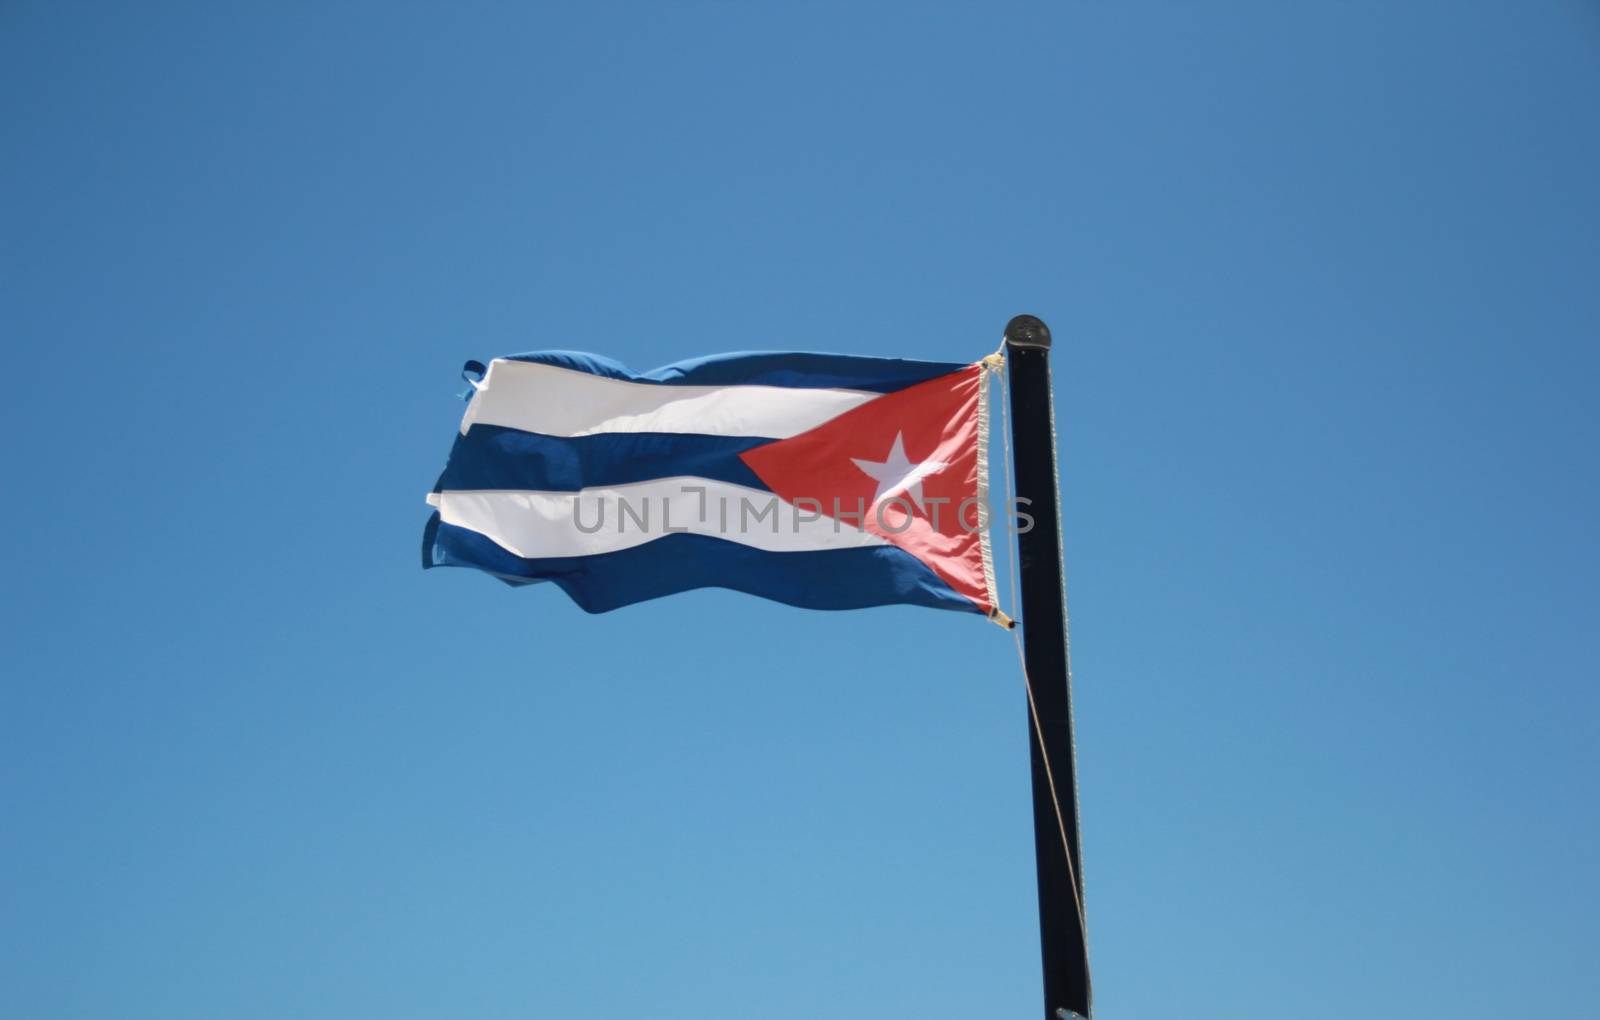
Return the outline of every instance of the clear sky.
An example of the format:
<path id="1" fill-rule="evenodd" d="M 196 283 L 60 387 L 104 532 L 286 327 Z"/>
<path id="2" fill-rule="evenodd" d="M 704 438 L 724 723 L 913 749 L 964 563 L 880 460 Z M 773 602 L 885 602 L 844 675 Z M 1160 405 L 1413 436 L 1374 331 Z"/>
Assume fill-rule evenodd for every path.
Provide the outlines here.
<path id="1" fill-rule="evenodd" d="M 589 617 L 548 586 L 513 591 L 472 572 L 418 569 L 424 503 L 459 421 L 462 361 L 548 347 L 592 349 L 642 369 L 705 353 L 770 347 L 970 361 L 992 350 L 1012 314 L 1035 312 L 1054 328 L 1091 948 L 1101 1018 L 1580 1017 L 1599 999 L 1596 622 L 1600 328 L 1600 9 L 1593 2 L 856 4 L 80 4 L 12 0 L 0 7 L 0 327 L 11 383 L 3 417 L 8 547 L 0 607 L 0 1015 L 21 1018 L 989 1018 L 1039 1013 L 1024 697 L 1009 639 L 980 618 L 908 608 L 817 614 L 710 590 Z"/>

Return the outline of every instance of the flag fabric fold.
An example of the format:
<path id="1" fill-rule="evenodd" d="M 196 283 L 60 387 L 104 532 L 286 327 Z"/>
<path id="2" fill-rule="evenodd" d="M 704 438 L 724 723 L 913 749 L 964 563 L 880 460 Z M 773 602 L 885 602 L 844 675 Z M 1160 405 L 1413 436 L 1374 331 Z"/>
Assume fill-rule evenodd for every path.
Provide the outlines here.
<path id="1" fill-rule="evenodd" d="M 994 579 L 987 532 L 987 397 L 984 366 L 806 353 L 729 354 L 683 362 L 640 374 L 602 357 L 574 352 L 541 352 L 491 361 L 474 387 L 447 465 L 428 501 L 435 508 L 423 535 L 423 566 L 468 566 L 516 585 L 552 581 L 586 611 L 599 612 L 690 589 L 719 586 L 810 609 L 850 609 L 899 603 L 995 615 Z"/>

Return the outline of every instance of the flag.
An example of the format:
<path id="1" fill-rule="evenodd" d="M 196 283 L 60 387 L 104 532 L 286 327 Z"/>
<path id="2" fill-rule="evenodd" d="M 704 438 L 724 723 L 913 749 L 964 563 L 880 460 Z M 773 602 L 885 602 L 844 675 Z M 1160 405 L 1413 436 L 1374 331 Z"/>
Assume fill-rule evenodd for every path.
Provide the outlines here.
<path id="1" fill-rule="evenodd" d="M 701 587 L 727 588 L 814 610 L 907 604 L 997 615 L 988 531 L 986 366 L 808 353 L 749 353 L 712 356 L 638 374 L 609 359 L 576 352 L 542 352 L 469 364 L 473 390 L 447 465 L 428 501 L 435 508 L 424 532 L 423 565 L 473 567 L 516 585 L 551 581 L 587 611 L 598 612 Z"/>

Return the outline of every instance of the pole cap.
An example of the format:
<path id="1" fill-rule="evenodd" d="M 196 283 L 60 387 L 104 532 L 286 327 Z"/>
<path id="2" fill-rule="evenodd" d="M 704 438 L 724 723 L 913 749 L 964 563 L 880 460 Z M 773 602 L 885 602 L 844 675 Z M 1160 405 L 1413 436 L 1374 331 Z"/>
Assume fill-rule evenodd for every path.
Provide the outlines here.
<path id="1" fill-rule="evenodd" d="M 1014 317 L 1007 323 L 1004 333 L 1005 341 L 1009 346 L 1049 350 L 1051 343 L 1050 330 L 1043 321 L 1032 315 L 1023 314 Z"/>

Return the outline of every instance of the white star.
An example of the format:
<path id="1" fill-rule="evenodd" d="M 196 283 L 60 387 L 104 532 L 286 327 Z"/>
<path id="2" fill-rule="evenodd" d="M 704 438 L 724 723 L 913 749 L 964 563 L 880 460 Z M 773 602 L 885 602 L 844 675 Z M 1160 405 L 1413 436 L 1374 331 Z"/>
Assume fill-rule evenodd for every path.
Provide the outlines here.
<path id="1" fill-rule="evenodd" d="M 897 432 L 891 449 L 884 462 L 875 462 L 854 458 L 850 458 L 858 468 L 877 481 L 878 487 L 872 502 L 874 506 L 898 492 L 905 491 L 917 508 L 923 509 L 922 480 L 946 468 L 948 463 L 930 460 L 916 463 L 910 461 L 904 450 L 903 433 Z"/>

